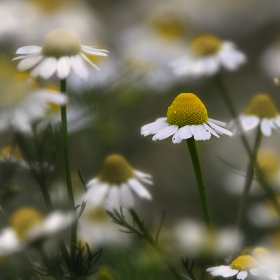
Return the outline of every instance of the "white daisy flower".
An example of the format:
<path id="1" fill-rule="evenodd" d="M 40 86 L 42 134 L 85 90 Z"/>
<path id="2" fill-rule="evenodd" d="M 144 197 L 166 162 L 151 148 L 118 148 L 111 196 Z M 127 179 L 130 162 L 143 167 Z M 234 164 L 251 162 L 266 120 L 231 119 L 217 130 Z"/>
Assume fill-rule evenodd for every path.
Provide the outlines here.
<path id="1" fill-rule="evenodd" d="M 223 41 L 217 37 L 211 34 L 206 33 L 197 35 L 191 41 L 188 54 L 182 57 L 171 62 L 170 66 L 173 70 L 174 74 L 180 76 L 198 77 L 205 76 L 210 76 L 216 74 L 223 66 L 226 70 L 233 71 L 238 69 L 240 65 L 244 64 L 246 62 L 246 58 L 244 54 L 236 49 L 236 47 L 234 43 L 227 41 Z"/>
<path id="2" fill-rule="evenodd" d="M 11 254 L 16 252 L 21 251 L 31 246 L 38 241 L 42 241 L 58 233 L 71 225 L 75 218 L 75 214 L 70 212 L 66 213 L 59 211 L 54 211 L 44 218 L 44 217 L 40 212 L 35 209 L 31 207 L 22 207 L 13 213 L 10 218 L 10 226 L 3 229 L 0 233 L 0 256 Z"/>
<path id="3" fill-rule="evenodd" d="M 158 118 L 155 122 L 144 125 L 141 129 L 141 134 L 145 136 L 150 135 L 154 135 L 152 140 L 162 140 L 167 138 L 173 134 L 172 140 L 174 144 L 180 143 L 183 139 L 187 139 L 192 137 L 196 140 L 209 140 L 212 134 L 213 135 L 219 138 L 219 134 L 225 134 L 232 136 L 231 132 L 220 126 L 225 126 L 225 123 L 212 119 L 208 118 L 208 114 L 205 106 L 195 94 L 191 93 L 180 93 L 168 108 L 167 117 Z"/>
<path id="4" fill-rule="evenodd" d="M 260 126 L 262 134 L 266 136 L 270 136 L 272 132 L 272 129 L 280 130 L 280 117 L 279 112 L 271 98 L 267 94 L 263 93 L 259 93 L 254 96 L 249 103 L 246 108 L 244 113 L 240 117 L 240 123 L 244 131 L 249 131 Z"/>
<path id="5" fill-rule="evenodd" d="M 96 177 L 88 182 L 87 187 L 87 191 L 84 198 L 84 202 L 88 202 L 94 205 L 98 205 L 103 199 L 106 199 L 106 208 L 111 209 L 120 207 L 131 208 L 134 204 L 134 199 L 132 193 L 134 193 L 140 197 L 146 199 L 151 200 L 152 196 L 142 183 L 152 184 L 151 175 L 142 172 L 134 169 L 128 163 L 125 158 L 118 154 L 111 154 L 104 161 L 100 174 Z"/>
<path id="6" fill-rule="evenodd" d="M 45 117 L 45 115 L 51 103 L 58 106 L 65 105 L 67 101 L 67 97 L 66 96 L 50 90 L 37 88 L 35 81 L 26 74 L 22 73 L 16 75 L 12 78 L 1 77 L 1 82 L 3 87 L 0 93 L 0 131 L 4 131 L 11 128 L 24 132 L 30 132 L 32 123 L 40 120 Z"/>
<path id="7" fill-rule="evenodd" d="M 43 42 L 43 47 L 35 46 L 26 46 L 19 48 L 16 52 L 19 56 L 13 59 L 16 60 L 21 60 L 18 65 L 18 71 L 24 71 L 33 68 L 31 72 L 31 76 L 35 77 L 39 76 L 44 79 L 49 79 L 55 72 L 59 79 L 65 79 L 69 76 L 71 69 L 83 80 L 89 78 L 89 71 L 84 61 L 86 61 L 99 71 L 99 69 L 85 54 L 100 56 L 107 56 L 108 51 L 89 46 L 81 45 L 79 38 L 75 33 L 68 29 L 64 28 L 60 28 L 53 31 L 46 36 Z"/>
<path id="8" fill-rule="evenodd" d="M 230 277 L 237 275 L 236 278 L 242 280 L 246 279 L 250 271 L 250 274 L 257 277 L 261 276 L 265 276 L 268 278 L 275 280 L 279 279 L 279 274 L 268 271 L 263 267 L 261 267 L 255 258 L 249 255 L 243 255 L 238 257 L 228 266 L 223 265 L 215 267 L 208 268 L 206 271 L 211 273 L 214 276 L 221 276 L 225 278 Z"/>

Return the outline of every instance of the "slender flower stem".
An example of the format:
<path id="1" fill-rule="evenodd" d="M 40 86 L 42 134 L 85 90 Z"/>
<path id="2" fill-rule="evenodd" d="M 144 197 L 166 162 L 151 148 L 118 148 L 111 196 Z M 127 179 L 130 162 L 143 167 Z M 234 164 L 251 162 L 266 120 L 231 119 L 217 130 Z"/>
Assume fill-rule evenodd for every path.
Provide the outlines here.
<path id="1" fill-rule="evenodd" d="M 143 234 L 143 236 L 152 247 L 159 253 L 161 253 L 161 250 L 156 241 L 152 236 L 148 230 L 146 228 L 143 223 L 134 209 L 129 209 L 129 211 L 135 222 Z M 177 280 L 182 280 L 181 276 L 180 275 L 176 270 L 172 264 L 167 260 L 165 260 L 165 263 L 173 275 Z"/>
<path id="2" fill-rule="evenodd" d="M 252 163 L 254 160 L 254 154 L 250 147 L 248 140 L 242 132 L 241 124 L 240 123 L 235 108 L 226 88 L 219 74 L 214 77 L 215 82 L 224 101 L 230 113 L 232 118 L 235 120 L 238 130 L 239 131 L 241 131 L 240 136 L 241 140 L 246 151 Z M 255 160 L 256 175 L 264 191 L 273 204 L 273 205 L 279 216 L 280 216 L 280 206 L 276 198 L 275 193 L 270 185 L 257 162 Z"/>
<path id="3" fill-rule="evenodd" d="M 195 139 L 192 137 L 186 140 L 186 142 L 187 142 L 194 170 L 199 191 L 201 203 L 202 203 L 202 207 L 205 221 L 208 228 L 210 230 L 212 229 L 212 225 L 209 208 L 208 202 L 206 194 L 206 187 L 205 189 L 202 173 L 199 159 L 195 143 Z"/>
<path id="4" fill-rule="evenodd" d="M 67 189 L 68 194 L 69 206 L 72 211 L 75 211 L 75 206 L 74 197 L 71 178 L 71 174 L 69 161 L 68 148 L 68 141 L 67 120 L 67 114 L 66 105 L 61 105 L 61 120 L 62 130 L 63 152 L 65 172 L 65 173 Z M 71 244 L 76 244 L 77 232 L 77 224 L 78 223 L 74 222 L 71 228 Z M 60 81 L 60 90 L 61 94 L 66 94 L 66 79 L 64 79 Z M 75 257 L 76 252 L 75 247 L 71 245 L 71 256 L 73 260 Z"/>
<path id="5" fill-rule="evenodd" d="M 249 194 L 253 179 L 254 175 L 254 169 L 257 158 L 258 151 L 260 146 L 262 137 L 262 133 L 259 125 L 258 127 L 256 137 L 253 149 L 253 153 L 252 158 L 251 157 L 247 168 L 246 179 L 243 192 L 241 198 L 240 205 L 238 211 L 236 226 L 237 231 L 241 228 L 242 220 L 243 219 L 246 205 L 246 202 Z"/>

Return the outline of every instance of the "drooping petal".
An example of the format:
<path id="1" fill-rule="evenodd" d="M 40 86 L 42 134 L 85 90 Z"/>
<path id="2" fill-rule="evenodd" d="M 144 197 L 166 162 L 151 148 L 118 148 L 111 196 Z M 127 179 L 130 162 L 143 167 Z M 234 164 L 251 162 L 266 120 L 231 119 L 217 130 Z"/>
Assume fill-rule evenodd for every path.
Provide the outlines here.
<path id="1" fill-rule="evenodd" d="M 221 127 L 213 123 L 208 121 L 207 124 L 211 126 L 213 128 L 218 132 L 222 134 L 225 134 L 231 136 L 234 134 L 228 130 Z"/>
<path id="2" fill-rule="evenodd" d="M 206 123 L 203 123 L 203 125 L 206 129 L 208 131 L 215 136 L 219 138 L 221 137 Z"/>
<path id="3" fill-rule="evenodd" d="M 174 144 L 178 144 L 182 142 L 182 140 L 184 139 L 180 138 L 180 129 L 178 130 L 177 131 L 174 135 L 173 134 L 172 141 Z"/>
<path id="4" fill-rule="evenodd" d="M 18 48 L 16 52 L 16 54 L 24 54 L 28 55 L 29 54 L 33 54 L 40 53 L 42 49 L 42 47 L 36 46 L 25 46 Z"/>
<path id="5" fill-rule="evenodd" d="M 134 199 L 130 189 L 127 184 L 122 184 L 120 187 L 120 205 L 126 208 L 132 208 L 134 205 Z"/>
<path id="6" fill-rule="evenodd" d="M 166 118 L 159 118 L 161 119 L 157 119 L 156 121 L 143 126 L 141 129 L 141 135 L 147 136 L 148 135 L 155 134 L 157 133 L 162 129 L 169 126 L 170 125 L 166 122 Z"/>
<path id="7" fill-rule="evenodd" d="M 192 125 L 190 130 L 193 135 L 195 140 L 206 140 L 210 139 L 211 135 L 211 133 L 205 129 L 203 125 Z"/>
<path id="8" fill-rule="evenodd" d="M 89 73 L 88 69 L 80 55 L 75 55 L 77 56 L 71 56 L 71 64 L 72 68 L 77 75 L 83 80 L 84 80 L 88 79 L 89 75 Z"/>
<path id="9" fill-rule="evenodd" d="M 129 186 L 135 194 L 137 194 L 139 197 L 148 199 L 149 200 L 153 199 L 152 198 L 151 194 L 149 192 L 137 179 L 133 178 L 132 178 L 128 180 L 128 184 Z"/>
<path id="10" fill-rule="evenodd" d="M 240 120 L 241 124 L 245 131 L 247 131 L 253 129 L 258 126 L 258 125 L 260 121 L 260 119 L 256 116 L 241 116 Z"/>
<path id="11" fill-rule="evenodd" d="M 194 135 L 190 132 L 191 126 L 189 125 L 187 125 L 181 128 L 180 129 L 180 138 L 183 139 L 188 139 L 192 137 Z"/>
<path id="12" fill-rule="evenodd" d="M 237 279 L 242 280 L 246 279 L 247 275 L 248 277 L 248 272 L 246 271 L 240 271 L 237 275 Z"/>
<path id="13" fill-rule="evenodd" d="M 57 64 L 57 75 L 59 79 L 64 79 L 68 77 L 71 69 L 71 65 L 70 58 L 66 56 L 59 58 Z"/>
<path id="14" fill-rule="evenodd" d="M 111 209 L 118 208 L 120 204 L 119 205 L 120 200 L 120 196 L 119 187 L 115 186 L 111 186 L 109 192 L 108 191 L 108 196 L 107 201 L 106 208 Z"/>
<path id="15" fill-rule="evenodd" d="M 86 61 L 97 70 L 100 71 L 100 68 L 98 67 L 91 61 L 90 60 L 88 57 L 81 53 L 82 58 Z"/>
<path id="16" fill-rule="evenodd" d="M 271 127 L 270 120 L 266 119 L 262 119 L 261 122 L 260 126 L 262 133 L 266 136 L 270 136 L 272 131 Z"/>
<path id="17" fill-rule="evenodd" d="M 38 55 L 34 56 L 28 57 L 20 61 L 17 67 L 18 70 L 20 71 L 24 71 L 29 69 L 33 67 L 41 61 L 43 57 L 42 55 Z"/>
<path id="18" fill-rule="evenodd" d="M 153 185 L 152 176 L 149 174 L 139 171 L 134 169 L 134 173 L 136 177 L 137 178 L 141 181 L 148 184 Z"/>
<path id="19" fill-rule="evenodd" d="M 96 205 L 100 204 L 104 199 L 108 190 L 109 190 L 109 185 L 106 183 L 104 183 L 100 185 L 96 185 L 92 187 L 89 187 L 85 195 L 85 196 L 84 200 L 89 203 L 95 206 Z"/>
<path id="20" fill-rule="evenodd" d="M 174 125 L 169 125 L 169 126 L 162 129 L 156 134 L 153 136 L 152 140 L 162 140 L 167 138 L 172 135 L 178 130 L 178 126 Z"/>
<path id="21" fill-rule="evenodd" d="M 46 56 L 40 65 L 39 76 L 44 79 L 48 79 L 49 78 L 56 72 L 57 66 L 57 59 L 54 57 L 47 57 Z"/>

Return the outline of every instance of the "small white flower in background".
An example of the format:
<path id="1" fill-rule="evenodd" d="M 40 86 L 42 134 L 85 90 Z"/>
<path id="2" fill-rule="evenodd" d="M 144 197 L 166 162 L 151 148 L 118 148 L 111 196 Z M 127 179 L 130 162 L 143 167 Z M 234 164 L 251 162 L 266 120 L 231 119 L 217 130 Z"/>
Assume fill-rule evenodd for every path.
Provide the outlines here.
<path id="1" fill-rule="evenodd" d="M 206 33 L 197 35 L 191 41 L 188 54 L 171 62 L 170 65 L 175 75 L 189 77 L 193 78 L 205 76 L 210 76 L 215 74 L 219 72 L 222 67 L 229 71 L 233 71 L 237 70 L 240 66 L 246 62 L 246 57 L 243 53 L 236 49 L 236 47 L 234 43 L 227 41 L 223 41 L 217 37 L 211 34 Z"/>
<path id="2" fill-rule="evenodd" d="M 253 97 L 247 106 L 243 114 L 241 114 L 239 118 L 241 126 L 244 131 L 250 131 L 260 126 L 261 131 L 264 136 L 270 136 L 273 129 L 280 131 L 280 115 L 278 110 L 275 105 L 270 96 L 265 93 L 259 93 L 253 96 Z"/>
<path id="3" fill-rule="evenodd" d="M 225 278 L 231 277 L 236 275 L 236 279 L 242 280 L 246 279 L 248 275 L 251 275 L 257 277 L 265 277 L 270 279 L 275 280 L 279 279 L 279 275 L 278 273 L 274 273 L 268 270 L 264 267 L 259 264 L 255 258 L 250 255 L 242 255 L 233 260 L 231 264 L 226 266 L 224 265 L 213 267 L 206 269 L 206 271 L 210 273 L 214 276 L 221 276 Z"/>
<path id="4" fill-rule="evenodd" d="M 58 210 L 51 212 L 48 216 L 44 217 L 39 211 L 34 208 L 30 207 L 22 207 L 13 213 L 10 218 L 10 226 L 3 229 L 0 233 L 0 256 L 11 254 L 25 249 L 33 245 L 35 242 L 42 241 L 55 236 L 60 232 L 70 226 L 75 219 L 75 214 L 70 212 L 63 212 Z"/>
<path id="5" fill-rule="evenodd" d="M 172 140 L 174 144 L 181 143 L 182 140 L 194 137 L 195 140 L 209 140 L 212 134 L 213 135 L 219 138 L 219 134 L 226 134 L 232 136 L 231 132 L 222 127 L 226 125 L 225 123 L 212 119 L 208 118 L 208 114 L 205 106 L 195 94 L 191 93 L 180 93 L 168 108 L 167 117 L 158 118 L 155 122 L 145 125 L 141 129 L 141 134 L 145 136 L 150 135 L 154 135 L 152 140 L 162 140 L 167 138 L 173 134 Z"/>
<path id="6" fill-rule="evenodd" d="M 38 86 L 34 80 L 25 73 L 20 73 L 14 77 L 3 82 L 0 94 L 0 132 L 10 128 L 27 133 L 31 131 L 31 126 L 33 122 L 38 121 L 44 117 L 51 103 L 57 104 L 58 106 L 66 104 L 67 100 L 66 96 L 53 91 L 38 88 Z M 5 79 L 5 77 L 0 77 L 1 81 Z"/>
<path id="7" fill-rule="evenodd" d="M 152 196 L 142 183 L 153 184 L 151 180 L 151 175 L 142 172 L 134 169 L 128 163 L 125 158 L 118 154 L 111 154 L 104 161 L 101 171 L 98 176 L 91 180 L 87 184 L 87 191 L 84 198 L 84 201 L 93 205 L 98 205 L 102 200 L 106 199 L 106 209 L 112 209 L 120 207 L 129 208 L 133 207 L 134 203 L 133 193 L 134 193 L 141 198 L 151 200 Z"/>
<path id="8" fill-rule="evenodd" d="M 107 56 L 108 51 L 89 46 L 81 45 L 79 38 L 75 33 L 68 29 L 64 28 L 60 28 L 53 31 L 45 37 L 42 47 L 36 46 L 26 46 L 19 48 L 15 53 L 20 56 L 13 59 L 16 60 L 21 60 L 18 65 L 18 70 L 21 71 L 32 69 L 31 76 L 35 77 L 39 76 L 44 79 L 48 79 L 55 73 L 59 79 L 65 79 L 69 76 L 71 69 L 83 80 L 89 78 L 89 71 L 85 63 L 85 61 L 98 70 L 100 69 L 85 55 L 87 54 L 99 56 Z"/>

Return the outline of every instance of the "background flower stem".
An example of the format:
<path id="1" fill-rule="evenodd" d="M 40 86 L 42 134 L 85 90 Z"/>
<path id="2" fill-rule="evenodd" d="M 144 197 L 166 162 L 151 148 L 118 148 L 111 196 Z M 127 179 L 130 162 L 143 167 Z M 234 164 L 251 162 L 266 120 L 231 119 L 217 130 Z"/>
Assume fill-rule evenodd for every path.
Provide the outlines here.
<path id="1" fill-rule="evenodd" d="M 69 208 L 73 211 L 75 211 L 75 206 L 74 197 L 71 178 L 71 174 L 69 161 L 68 146 L 68 140 L 67 119 L 67 112 L 66 105 L 61 105 L 61 116 L 62 136 L 62 140 L 64 164 L 66 181 L 68 196 L 69 204 Z M 78 223 L 74 222 L 71 228 L 71 244 L 76 244 L 77 232 L 77 224 Z M 62 79 L 64 80 L 60 80 L 60 90 L 61 94 L 66 94 L 66 79 Z M 75 248 L 76 247 L 71 245 L 71 258 L 74 259 L 75 257 L 76 252 Z"/>
<path id="2" fill-rule="evenodd" d="M 194 137 L 189 138 L 185 141 L 187 142 L 194 170 L 199 191 L 201 203 L 202 203 L 202 207 L 205 221 L 208 228 L 210 230 L 212 229 L 212 225 L 209 208 L 206 192 L 206 187 L 205 189 L 202 173 L 199 159 L 197 151 Z"/>

